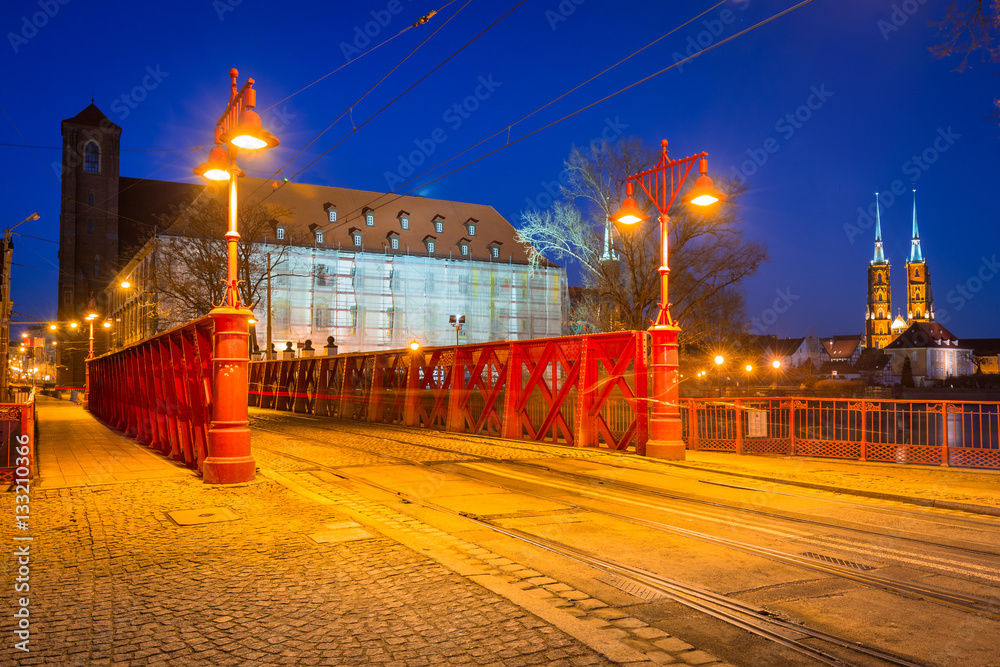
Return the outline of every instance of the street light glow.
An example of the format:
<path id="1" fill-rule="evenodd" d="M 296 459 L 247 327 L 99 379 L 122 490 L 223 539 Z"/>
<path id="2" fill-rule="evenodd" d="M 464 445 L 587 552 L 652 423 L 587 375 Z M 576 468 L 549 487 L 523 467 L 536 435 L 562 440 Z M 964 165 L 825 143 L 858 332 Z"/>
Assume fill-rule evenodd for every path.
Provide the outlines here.
<path id="1" fill-rule="evenodd" d="M 724 360 L 723 356 L 719 355 L 717 355 L 714 359 L 714 361 L 717 366 L 721 366 L 724 362 Z"/>
<path id="2" fill-rule="evenodd" d="M 772 367 L 778 370 L 781 366 L 781 362 L 778 360 L 774 360 L 772 363 Z"/>

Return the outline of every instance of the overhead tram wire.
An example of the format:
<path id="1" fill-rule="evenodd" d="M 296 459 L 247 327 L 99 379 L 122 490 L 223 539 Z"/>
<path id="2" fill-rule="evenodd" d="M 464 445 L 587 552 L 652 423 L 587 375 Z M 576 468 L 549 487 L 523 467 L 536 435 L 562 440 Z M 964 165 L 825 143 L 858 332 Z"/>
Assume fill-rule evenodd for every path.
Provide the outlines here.
<path id="1" fill-rule="evenodd" d="M 445 21 L 408 53 L 346 109 L 332 122 L 314 138 L 301 148 L 298 152 L 276 171 L 272 175 L 277 176 L 308 148 L 332 128 L 349 113 L 353 112 L 354 107 L 372 92 L 394 72 L 400 67 L 421 48 L 441 30 L 456 16 L 470 4 L 472 0 L 467 0 L 455 13 L 448 17 Z M 355 126 L 352 131 L 345 136 L 332 147 L 318 157 L 322 157 L 331 150 L 360 128 Z M 262 183 L 248 195 L 251 197 L 265 185 Z M 401 34 L 414 26 L 409 26 L 397 34 Z M 382 108 L 372 118 L 378 115 L 385 107 Z M 303 170 L 315 162 L 315 160 L 307 165 Z M 271 194 L 264 197 L 261 201 L 266 200 Z M 390 105 L 396 101 L 398 97 L 388 104 Z M 365 121 L 362 125 L 366 124 L 369 121 Z"/>
<path id="2" fill-rule="evenodd" d="M 314 164 L 352 135 L 373 120 L 384 111 L 404 96 L 445 64 L 455 57 L 480 37 L 491 29 L 498 23 L 523 4 L 527 0 L 520 0 L 515 5 L 460 47 L 453 53 L 447 57 L 382 107 L 371 116 L 343 137 L 333 145 L 299 170 L 300 173 Z M 467 6 L 471 0 L 467 0 L 467 2 L 427 39 L 431 37 Z M 276 190 L 273 190 L 260 200 L 263 201 L 269 198 Z M 334 124 L 342 118 L 344 114 L 341 115 Z M 414 51 L 424 44 L 422 42 Z M 263 184 L 253 191 L 255 193 Z"/>
<path id="3" fill-rule="evenodd" d="M 802 0 L 802 1 L 752 26 L 726 38 L 694 54 L 676 62 L 621 89 L 597 100 L 514 140 L 508 140 L 505 144 L 474 159 L 438 177 L 424 183 L 404 193 L 396 194 L 388 203 L 410 195 L 426 187 L 511 146 L 552 127 L 666 72 L 693 60 L 701 55 L 767 24 L 803 6 L 809 4 L 814 0 Z M 422 176 L 429 174 L 453 159 L 492 138 L 507 131 L 513 125 L 507 125 L 497 132 L 462 152 L 408 180 L 403 185 L 413 182 Z M 366 205 L 370 206 L 390 193 L 385 193 Z M 363 209 L 358 209 L 345 215 L 345 221 L 352 215 Z"/>
<path id="4" fill-rule="evenodd" d="M 509 132 L 511 128 L 543 110 L 624 63 L 671 35 L 727 2 L 729 0 L 721 0 L 716 4 L 712 6 L 671 30 L 650 42 L 636 51 L 580 83 L 515 121 L 451 157 L 404 182 L 400 185 L 404 186 L 436 170 L 495 137 L 505 132 Z M 395 193 L 391 192 L 382 194 L 379 198 L 389 196 Z M 374 202 L 370 202 L 367 206 L 372 206 L 378 199 Z"/>
<path id="5" fill-rule="evenodd" d="M 387 44 L 407 31 L 425 23 L 433 16 L 441 12 L 457 0 L 450 0 L 436 10 L 432 10 L 420 18 L 416 23 L 407 26 L 394 35 L 384 40 L 370 49 L 315 80 L 291 94 L 260 111 L 261 114 L 288 100 L 307 89 L 341 70 L 373 52 L 377 49 Z"/>

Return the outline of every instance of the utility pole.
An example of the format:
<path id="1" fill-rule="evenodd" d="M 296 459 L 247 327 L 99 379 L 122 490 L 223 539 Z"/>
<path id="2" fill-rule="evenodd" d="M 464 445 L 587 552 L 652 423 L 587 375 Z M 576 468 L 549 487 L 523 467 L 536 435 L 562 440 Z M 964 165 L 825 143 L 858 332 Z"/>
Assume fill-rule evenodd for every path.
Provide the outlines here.
<path id="1" fill-rule="evenodd" d="M 11 230 L 7 229 L 4 236 L 3 247 L 2 302 L 0 302 L 0 317 L 2 317 L 2 327 L 0 327 L 0 333 L 3 343 L 3 362 L 2 377 L 0 377 L 0 401 L 6 401 L 8 397 L 7 393 L 9 374 L 10 318 L 12 307 L 10 300 L 10 287 L 12 248 L 13 248 Z"/>

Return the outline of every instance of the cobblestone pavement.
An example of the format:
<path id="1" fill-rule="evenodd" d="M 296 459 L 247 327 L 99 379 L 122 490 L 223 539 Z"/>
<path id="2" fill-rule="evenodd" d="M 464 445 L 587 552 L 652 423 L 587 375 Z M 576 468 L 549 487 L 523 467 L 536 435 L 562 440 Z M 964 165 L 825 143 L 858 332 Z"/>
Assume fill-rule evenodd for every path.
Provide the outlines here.
<path id="1" fill-rule="evenodd" d="M 0 628 L 8 643 L 0 649 L 0 663 L 30 665 L 446 665 L 565 665 L 658 664 L 721 665 L 715 657 L 562 583 L 346 490 L 336 477 L 303 463 L 262 453 L 260 466 L 275 465 L 249 484 L 209 487 L 193 474 L 177 476 L 176 467 L 164 458 L 163 467 L 172 474 L 158 480 L 119 480 L 49 488 L 44 479 L 32 488 L 29 529 L 14 536 L 29 537 L 30 563 L 29 583 L 30 639 L 26 653 L 13 648 L 17 618 L 5 612 Z M 82 424 L 93 433 L 94 419 L 74 405 L 42 402 L 39 408 L 40 450 L 44 455 L 47 441 L 71 441 Z M 353 449 L 331 453 L 343 465 L 371 464 L 385 460 Z M 318 453 L 313 442 L 270 434 L 304 457 Z M 12 611 L 14 559 L 9 556 L 3 583 Z M 5 493 L 0 501 L 9 523 L 14 515 L 15 493 Z M 79 410 L 73 418 L 45 419 L 54 410 Z"/>

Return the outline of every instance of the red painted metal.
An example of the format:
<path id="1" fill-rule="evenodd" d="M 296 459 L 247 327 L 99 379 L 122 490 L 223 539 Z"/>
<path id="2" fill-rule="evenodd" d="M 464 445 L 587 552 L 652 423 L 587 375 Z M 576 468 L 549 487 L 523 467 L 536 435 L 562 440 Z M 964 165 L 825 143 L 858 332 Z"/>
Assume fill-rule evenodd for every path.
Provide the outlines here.
<path id="1" fill-rule="evenodd" d="M 686 418 L 684 436 L 689 448 L 757 454 L 783 454 L 897 463 L 1000 469 L 1000 402 L 955 401 L 868 400 L 824 398 L 746 398 L 732 401 L 716 399 L 684 399 Z"/>
<path id="2" fill-rule="evenodd" d="M 201 472 L 207 483 L 231 483 L 253 479 L 256 467 L 250 454 L 246 407 L 247 361 L 240 351 L 248 344 L 247 311 L 216 310 L 212 314 L 119 351 L 89 360 L 91 382 L 89 407 L 94 414 L 150 447 Z M 221 393 L 226 400 L 216 400 Z"/>
<path id="3" fill-rule="evenodd" d="M 19 480 L 33 479 L 36 469 L 34 426 L 35 420 L 33 391 L 25 402 L 13 403 L 0 403 L 0 483 L 7 485 L 15 484 Z M 16 438 L 26 435 L 30 437 L 23 445 Z M 22 454 L 24 446 L 28 448 L 26 456 Z"/>
<path id="4" fill-rule="evenodd" d="M 645 332 L 616 333 L 442 347 L 294 359 L 250 362 L 250 405 L 339 418 L 510 438 L 622 449 L 633 447 L 642 454 L 647 438 L 646 420 L 648 407 Z"/>

